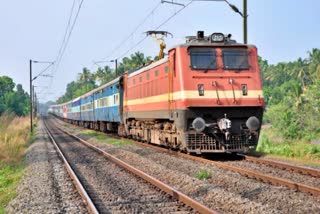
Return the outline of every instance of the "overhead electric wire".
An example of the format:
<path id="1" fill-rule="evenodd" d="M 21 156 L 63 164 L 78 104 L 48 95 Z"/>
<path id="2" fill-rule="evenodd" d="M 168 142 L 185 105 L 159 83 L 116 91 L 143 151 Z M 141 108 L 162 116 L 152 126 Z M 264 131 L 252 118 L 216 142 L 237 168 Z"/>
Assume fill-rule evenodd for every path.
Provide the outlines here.
<path id="1" fill-rule="evenodd" d="M 183 10 L 189 6 L 194 0 L 191 0 L 191 1 L 187 3 L 184 7 L 181 8 L 172 15 L 169 17 L 157 27 L 154 29 L 157 30 L 168 22 L 175 16 L 181 12 Z"/>
<path id="2" fill-rule="evenodd" d="M 72 33 L 77 20 L 82 6 L 84 0 L 81 0 L 80 4 L 79 5 L 78 9 L 72 24 L 67 38 L 65 43 L 64 44 L 62 51 L 59 58 L 57 60 L 56 67 L 54 71 L 52 72 L 54 73 L 56 72 L 61 61 L 65 51 L 70 39 Z"/>
<path id="3" fill-rule="evenodd" d="M 175 16 L 178 14 L 187 7 L 194 1 L 192 0 L 189 2 L 183 7 L 177 11 L 169 17 L 157 27 L 154 29 L 157 30 L 167 23 L 168 22 Z M 117 59 L 122 58 L 124 56 L 133 49 L 142 43 L 147 37 L 147 36 L 143 38 L 136 43 L 127 50 L 121 54 L 121 55 L 117 57 Z"/>
<path id="4" fill-rule="evenodd" d="M 56 59 L 57 61 L 57 59 L 60 55 L 62 51 L 64 44 L 65 43 L 68 32 L 70 26 L 73 13 L 74 7 L 75 9 L 75 4 L 76 0 L 74 0 L 72 5 L 69 18 L 67 24 L 63 38 L 58 54 Z"/>
<path id="5" fill-rule="evenodd" d="M 132 46 L 122 54 L 121 55 L 116 58 L 119 59 L 125 56 L 126 54 L 139 45 L 148 37 L 146 36 L 140 40 Z"/>
<path id="6" fill-rule="evenodd" d="M 62 43 L 55 61 L 56 62 L 52 72 L 51 73 L 53 76 L 57 71 L 69 41 L 78 17 L 84 0 L 81 0 L 70 30 L 69 33 L 67 33 L 70 26 L 71 21 L 75 4 L 75 0 L 74 1 L 71 10 L 66 30 L 63 38 L 63 42 Z M 125 42 L 131 38 L 133 34 L 137 31 L 158 8 L 161 4 L 161 2 L 154 7 L 151 11 L 134 29 L 128 36 L 124 38 L 120 44 L 115 48 L 114 48 L 108 56 L 103 58 L 104 59 L 110 58 Z M 189 2 L 182 8 L 177 11 L 169 17 L 157 27 L 154 29 L 157 30 L 168 22 L 175 16 L 178 14 L 193 2 L 193 0 Z M 124 56 L 133 49 L 142 43 L 147 37 L 146 35 L 145 37 L 140 40 L 132 46 L 127 50 L 117 57 L 117 59 L 121 58 Z M 53 79 L 52 77 L 50 84 L 49 91 L 51 88 Z M 68 35 L 66 40 L 66 35 Z"/>
<path id="7" fill-rule="evenodd" d="M 73 31 L 74 27 L 76 23 L 84 0 L 81 0 L 80 4 L 79 5 L 75 16 L 71 25 L 71 22 L 72 18 L 74 13 L 73 13 L 75 6 L 75 4 L 76 0 L 74 0 L 72 5 L 69 17 L 66 28 L 61 45 L 55 61 L 55 65 L 52 70 L 50 75 L 54 75 L 57 71 L 68 44 Z M 51 89 L 53 81 L 53 79 L 52 77 L 49 86 L 48 91 Z"/>
<path id="8" fill-rule="evenodd" d="M 35 76 L 37 77 L 41 75 L 51 67 L 54 63 L 53 61 L 52 63 L 51 63 L 37 75 Z"/>
<path id="9" fill-rule="evenodd" d="M 109 55 L 105 57 L 100 60 L 101 61 L 107 60 L 106 59 L 111 57 L 120 47 L 122 47 L 125 42 L 129 40 L 136 31 L 147 21 L 150 16 L 154 14 L 154 13 L 158 8 L 161 4 L 161 2 L 159 2 L 151 11 L 134 29 L 131 33 L 120 42 L 118 46 L 117 46 L 112 50 Z"/>

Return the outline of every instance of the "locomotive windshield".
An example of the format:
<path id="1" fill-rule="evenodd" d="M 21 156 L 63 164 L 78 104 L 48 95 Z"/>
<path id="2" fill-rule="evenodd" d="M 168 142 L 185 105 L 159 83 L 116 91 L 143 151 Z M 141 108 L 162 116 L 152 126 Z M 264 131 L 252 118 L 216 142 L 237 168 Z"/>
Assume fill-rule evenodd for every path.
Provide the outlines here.
<path id="1" fill-rule="evenodd" d="M 204 70 L 215 69 L 217 68 L 216 57 L 215 49 L 213 48 L 190 48 L 189 50 L 191 61 L 191 68 L 194 70 Z"/>
<path id="2" fill-rule="evenodd" d="M 223 52 L 223 59 L 224 69 L 229 70 L 240 70 L 249 69 L 248 57 L 248 53 L 246 49 L 223 49 L 222 54 Z"/>

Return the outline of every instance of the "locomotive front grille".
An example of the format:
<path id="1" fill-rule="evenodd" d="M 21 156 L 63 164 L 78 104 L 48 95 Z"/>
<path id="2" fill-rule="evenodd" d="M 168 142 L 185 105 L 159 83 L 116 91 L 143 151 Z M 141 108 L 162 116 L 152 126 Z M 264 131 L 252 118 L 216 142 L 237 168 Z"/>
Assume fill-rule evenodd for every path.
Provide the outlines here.
<path id="1" fill-rule="evenodd" d="M 221 142 L 217 139 L 208 135 L 204 134 L 194 133 L 190 133 L 186 134 L 186 143 L 188 152 L 194 152 L 200 154 L 200 153 L 215 152 L 227 152 L 225 151 L 236 152 L 245 151 L 249 149 L 249 147 L 258 145 L 257 144 L 257 140 L 253 135 L 250 139 L 247 134 L 246 136 L 245 134 L 241 135 L 231 135 L 229 140 L 225 143 Z"/>
<path id="2" fill-rule="evenodd" d="M 219 144 L 215 138 L 207 135 L 206 134 L 190 133 L 186 135 L 186 139 L 187 147 L 188 151 L 193 152 L 199 153 L 204 152 L 216 151 L 224 149 Z"/>
<path id="3" fill-rule="evenodd" d="M 225 147 L 226 150 L 243 150 L 247 149 L 252 146 L 256 146 L 257 144 L 257 142 L 256 137 L 252 136 L 250 137 L 247 135 L 244 134 L 240 135 L 231 135 L 229 140 L 226 142 Z"/>

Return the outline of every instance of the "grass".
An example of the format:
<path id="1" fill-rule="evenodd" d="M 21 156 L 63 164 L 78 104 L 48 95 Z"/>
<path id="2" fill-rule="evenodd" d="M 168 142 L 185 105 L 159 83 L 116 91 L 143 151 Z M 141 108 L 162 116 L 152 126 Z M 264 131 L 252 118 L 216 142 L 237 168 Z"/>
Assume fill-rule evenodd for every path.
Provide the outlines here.
<path id="1" fill-rule="evenodd" d="M 210 176 L 212 175 L 211 171 L 205 169 L 201 169 L 197 172 L 196 177 L 197 178 L 200 180 L 206 180 L 212 177 Z"/>
<path id="2" fill-rule="evenodd" d="M 0 161 L 8 163 L 18 163 L 23 158 L 26 147 L 30 141 L 29 122 L 28 118 L 19 117 L 15 117 L 11 115 L 4 115 L 0 117 Z"/>
<path id="3" fill-rule="evenodd" d="M 288 159 L 297 160 L 302 163 L 307 165 L 311 165 L 320 163 L 320 145 L 312 144 L 305 140 L 294 140 L 276 139 L 276 135 L 272 129 L 267 129 L 269 130 L 264 130 L 261 134 L 257 149 L 258 152 L 261 152 L 265 155 L 276 157 L 283 157 Z"/>
<path id="4" fill-rule="evenodd" d="M 132 144 L 131 142 L 125 140 L 121 140 L 109 137 L 105 135 L 94 131 L 88 130 L 89 131 L 85 131 L 85 135 L 92 137 L 93 137 L 98 140 L 100 141 L 114 145 L 121 146 Z"/>
<path id="5" fill-rule="evenodd" d="M 22 177 L 24 170 L 24 165 L 22 164 L 6 164 L 2 166 L 0 166 L 0 213 L 5 213 L 5 207 L 10 201 L 16 197 L 16 187 L 19 183 Z"/>
<path id="6" fill-rule="evenodd" d="M 16 188 L 23 174 L 25 166 L 23 160 L 26 148 L 32 141 L 35 135 L 30 135 L 30 129 L 29 118 L 17 117 L 7 114 L 3 114 L 0 118 L 0 213 L 5 213 L 5 207 L 16 195 Z"/>

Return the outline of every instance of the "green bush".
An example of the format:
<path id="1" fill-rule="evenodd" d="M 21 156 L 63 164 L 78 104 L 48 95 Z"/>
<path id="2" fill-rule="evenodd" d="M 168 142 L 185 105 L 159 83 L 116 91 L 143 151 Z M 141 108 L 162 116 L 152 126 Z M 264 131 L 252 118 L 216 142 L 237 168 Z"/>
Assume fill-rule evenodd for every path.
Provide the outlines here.
<path id="1" fill-rule="evenodd" d="M 266 134 L 262 133 L 257 147 L 257 151 L 262 152 L 265 154 L 271 154 L 278 155 L 286 157 L 301 158 L 307 158 L 316 159 L 320 158 L 320 145 L 314 145 L 309 143 L 303 142 L 297 142 L 295 143 L 287 141 L 286 142 L 278 143 L 271 142 L 269 138 Z"/>
<path id="2" fill-rule="evenodd" d="M 206 180 L 210 178 L 211 178 L 212 173 L 209 171 L 205 169 L 201 169 L 197 172 L 196 177 L 197 178 L 200 180 Z"/>

